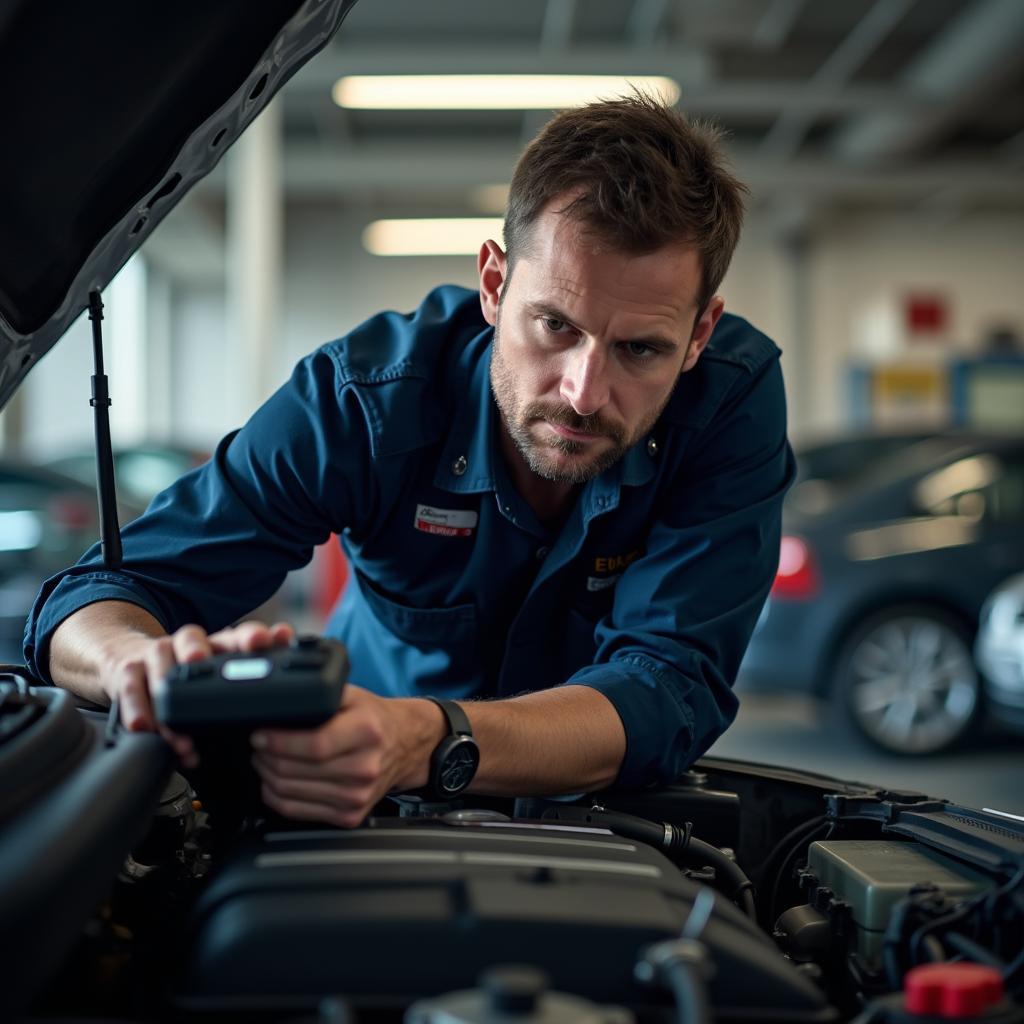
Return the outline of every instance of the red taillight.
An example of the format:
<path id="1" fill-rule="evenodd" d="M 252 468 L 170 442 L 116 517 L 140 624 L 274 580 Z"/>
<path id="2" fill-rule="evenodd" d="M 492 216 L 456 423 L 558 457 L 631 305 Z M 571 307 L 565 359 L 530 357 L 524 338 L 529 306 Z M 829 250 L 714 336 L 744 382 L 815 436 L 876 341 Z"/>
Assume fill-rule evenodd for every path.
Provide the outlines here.
<path id="1" fill-rule="evenodd" d="M 806 599 L 815 595 L 818 590 L 818 578 L 811 550 L 803 539 L 793 536 L 783 536 L 781 541 L 779 565 L 770 596 L 777 598 Z"/>

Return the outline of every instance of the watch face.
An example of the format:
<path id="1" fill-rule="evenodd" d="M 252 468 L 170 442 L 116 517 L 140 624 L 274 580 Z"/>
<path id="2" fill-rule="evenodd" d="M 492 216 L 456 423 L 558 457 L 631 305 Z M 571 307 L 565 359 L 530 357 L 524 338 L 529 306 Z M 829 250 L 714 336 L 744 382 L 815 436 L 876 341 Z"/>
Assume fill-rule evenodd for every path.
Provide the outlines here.
<path id="1" fill-rule="evenodd" d="M 479 763 L 479 749 L 472 739 L 467 738 L 447 752 L 440 773 L 440 786 L 445 793 L 454 795 L 462 791 L 471 782 Z"/>

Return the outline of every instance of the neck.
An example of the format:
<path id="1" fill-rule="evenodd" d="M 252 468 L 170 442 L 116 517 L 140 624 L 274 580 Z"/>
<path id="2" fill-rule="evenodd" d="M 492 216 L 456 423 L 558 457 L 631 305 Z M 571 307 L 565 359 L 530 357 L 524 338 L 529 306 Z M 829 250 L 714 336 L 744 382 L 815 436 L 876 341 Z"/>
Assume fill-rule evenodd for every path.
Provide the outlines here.
<path id="1" fill-rule="evenodd" d="M 502 421 L 500 428 L 500 442 L 501 452 L 513 483 L 519 493 L 530 506 L 541 522 L 550 523 L 559 521 L 567 515 L 575 498 L 578 487 L 570 483 L 546 480 L 532 470 L 510 436 Z"/>

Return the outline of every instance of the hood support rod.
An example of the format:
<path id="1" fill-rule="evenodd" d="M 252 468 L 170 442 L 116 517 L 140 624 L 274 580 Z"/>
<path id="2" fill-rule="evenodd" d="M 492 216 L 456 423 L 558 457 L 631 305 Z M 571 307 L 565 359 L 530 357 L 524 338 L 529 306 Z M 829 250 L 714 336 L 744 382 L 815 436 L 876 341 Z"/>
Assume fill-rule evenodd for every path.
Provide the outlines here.
<path id="1" fill-rule="evenodd" d="M 91 378 L 92 386 L 92 396 L 90 403 L 95 413 L 95 442 L 98 488 L 98 500 L 101 529 L 101 548 L 104 564 L 107 568 L 116 569 L 122 564 L 122 546 L 119 530 L 109 417 L 110 398 L 103 364 L 102 337 L 103 304 L 98 290 L 92 290 L 89 294 L 89 317 L 92 327 L 95 373 Z"/>

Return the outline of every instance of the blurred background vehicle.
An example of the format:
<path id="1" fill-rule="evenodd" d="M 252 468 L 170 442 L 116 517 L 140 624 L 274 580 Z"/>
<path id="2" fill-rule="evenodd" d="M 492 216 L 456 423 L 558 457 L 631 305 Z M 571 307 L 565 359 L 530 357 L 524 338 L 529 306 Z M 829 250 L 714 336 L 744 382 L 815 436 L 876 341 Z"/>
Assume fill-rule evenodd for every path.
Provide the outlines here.
<path id="1" fill-rule="evenodd" d="M 42 581 L 77 559 L 100 536 L 98 507 L 94 483 L 86 483 L 51 469 L 4 458 L 0 463 L 0 661 L 21 663 L 21 648 L 25 619 Z M 118 504 L 119 517 L 124 523 L 142 513 L 145 505 L 121 494 Z"/>
<path id="2" fill-rule="evenodd" d="M 981 714 L 983 699 L 980 677 L 971 653 L 981 607 L 993 587 L 1011 572 L 1024 569 L 1024 439 L 953 433 L 878 442 L 880 459 L 836 459 L 840 472 L 830 476 L 814 448 L 803 455 L 801 477 L 786 505 L 779 572 L 741 668 L 739 685 L 752 690 L 798 691 L 828 698 L 865 738 L 888 753 L 929 754 L 951 748 L 968 735 Z M 863 453 L 871 447 L 859 440 L 852 450 Z"/>
<path id="3" fill-rule="evenodd" d="M 983 606 L 975 649 L 977 663 L 985 681 L 985 696 L 989 713 L 1004 726 L 1017 732 L 1024 733 L 1024 573 L 1011 577 L 994 590 Z"/>
<path id="4" fill-rule="evenodd" d="M 347 567 L 335 537 L 315 549 L 313 560 L 309 565 L 290 574 L 280 592 L 253 613 L 253 617 L 274 620 L 281 618 L 293 622 L 299 630 L 316 631 L 321 628 L 343 589 L 347 576 Z M 119 500 L 125 503 L 120 521 L 123 525 L 146 508 L 156 494 L 168 487 L 184 474 L 206 462 L 210 456 L 208 451 L 195 447 L 165 443 L 148 442 L 114 450 L 115 477 Z M 48 459 L 44 466 L 86 484 L 91 491 L 95 488 L 95 453 L 85 448 L 63 453 Z M 73 555 L 72 561 L 82 553 L 84 548 Z"/>
<path id="5" fill-rule="evenodd" d="M 147 443 L 115 449 L 113 454 L 116 486 L 119 495 L 145 508 L 155 495 L 190 470 L 200 465 L 209 458 L 209 452 L 181 445 Z M 91 486 L 96 486 L 95 451 L 91 447 L 65 453 L 49 459 L 44 463 L 48 467 Z"/>

